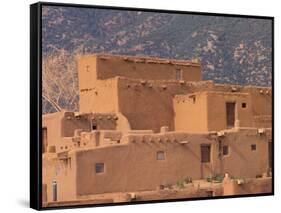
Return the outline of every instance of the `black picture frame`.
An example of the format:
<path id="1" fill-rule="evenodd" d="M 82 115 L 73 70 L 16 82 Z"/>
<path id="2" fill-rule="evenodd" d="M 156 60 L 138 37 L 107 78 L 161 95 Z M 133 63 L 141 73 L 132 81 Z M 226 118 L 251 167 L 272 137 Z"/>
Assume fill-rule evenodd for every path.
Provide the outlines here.
<path id="1" fill-rule="evenodd" d="M 126 205 L 130 205 L 148 203 L 158 203 L 167 202 L 186 201 L 212 199 L 221 199 L 243 197 L 270 196 L 274 195 L 274 186 L 275 182 L 274 177 L 274 100 L 274 17 L 265 16 L 230 14 L 198 12 L 185 11 L 165 10 L 141 8 L 119 7 L 95 5 L 88 5 L 61 3 L 39 2 L 34 4 L 30 5 L 30 207 L 37 210 L 58 209 L 73 208 L 90 207 L 105 206 Z M 94 8 L 116 10 L 123 10 L 166 13 L 181 14 L 206 15 L 210 16 L 233 17 L 245 18 L 264 19 L 270 20 L 272 24 L 272 70 L 272 148 L 272 193 L 268 193 L 245 195 L 221 196 L 202 198 L 190 198 L 166 200 L 149 201 L 127 202 L 119 203 L 75 205 L 48 207 L 42 207 L 42 142 L 42 82 L 42 6 L 54 6 L 69 7 L 90 8 Z"/>

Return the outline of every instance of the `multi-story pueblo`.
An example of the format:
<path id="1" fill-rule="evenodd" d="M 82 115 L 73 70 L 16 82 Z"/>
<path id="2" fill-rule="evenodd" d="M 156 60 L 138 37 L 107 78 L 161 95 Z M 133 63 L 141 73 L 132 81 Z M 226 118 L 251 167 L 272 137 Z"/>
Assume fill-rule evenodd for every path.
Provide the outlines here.
<path id="1" fill-rule="evenodd" d="M 164 59 L 151 57 L 139 57 L 97 54 L 81 56 L 78 61 L 78 72 L 80 97 L 79 112 L 64 111 L 43 115 L 42 143 L 43 151 L 43 206 L 95 203 L 130 202 L 153 200 L 215 196 L 267 193 L 272 191 L 271 169 L 272 165 L 272 91 L 270 87 L 247 86 L 224 84 L 217 84 L 211 81 L 203 81 L 200 63 L 193 61 Z"/>

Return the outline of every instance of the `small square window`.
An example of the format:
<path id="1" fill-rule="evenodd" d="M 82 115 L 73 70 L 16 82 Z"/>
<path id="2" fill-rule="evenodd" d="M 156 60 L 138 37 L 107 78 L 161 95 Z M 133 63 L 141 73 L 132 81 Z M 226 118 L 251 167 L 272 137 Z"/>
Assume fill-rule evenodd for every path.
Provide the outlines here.
<path id="1" fill-rule="evenodd" d="M 92 130 L 97 130 L 97 125 L 96 124 L 92 124 Z"/>
<path id="2" fill-rule="evenodd" d="M 96 163 L 95 168 L 96 173 L 104 173 L 104 163 Z"/>
<path id="3" fill-rule="evenodd" d="M 156 154 L 156 159 L 159 160 L 165 160 L 165 152 L 163 151 L 158 151 Z"/>
<path id="4" fill-rule="evenodd" d="M 246 108 L 247 106 L 247 104 L 246 103 L 242 103 L 242 108 Z"/>
<path id="5" fill-rule="evenodd" d="M 222 151 L 223 155 L 228 155 L 229 153 L 229 146 L 228 145 L 224 145 Z"/>
<path id="6" fill-rule="evenodd" d="M 252 151 L 256 151 L 256 144 L 251 144 L 251 149 Z"/>

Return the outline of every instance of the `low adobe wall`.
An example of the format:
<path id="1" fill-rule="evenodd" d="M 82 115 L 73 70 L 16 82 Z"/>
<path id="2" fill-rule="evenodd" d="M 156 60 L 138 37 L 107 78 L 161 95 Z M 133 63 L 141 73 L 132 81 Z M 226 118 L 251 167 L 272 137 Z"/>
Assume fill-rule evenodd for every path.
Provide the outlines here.
<path id="1" fill-rule="evenodd" d="M 267 193 L 271 193 L 272 191 L 272 180 L 271 176 L 266 178 L 249 179 L 245 180 L 229 180 L 224 182 L 223 185 L 223 195 L 243 195 L 250 194 Z"/>

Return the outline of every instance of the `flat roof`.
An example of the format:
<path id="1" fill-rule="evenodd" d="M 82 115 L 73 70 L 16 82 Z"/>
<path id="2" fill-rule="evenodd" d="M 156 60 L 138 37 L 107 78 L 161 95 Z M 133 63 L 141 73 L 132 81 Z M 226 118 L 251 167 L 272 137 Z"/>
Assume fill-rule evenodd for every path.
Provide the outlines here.
<path id="1" fill-rule="evenodd" d="M 200 61 L 192 60 L 175 59 L 167 58 L 163 58 L 155 56 L 146 56 L 140 55 L 136 56 L 124 55 L 111 54 L 101 53 L 94 53 L 96 54 L 92 54 L 81 56 L 82 57 L 87 56 L 85 57 L 93 56 L 103 60 L 114 59 L 118 59 L 122 60 L 127 61 L 138 63 L 148 63 L 167 64 L 177 65 L 188 66 L 197 66 L 195 67 L 201 66 L 199 62 Z"/>

